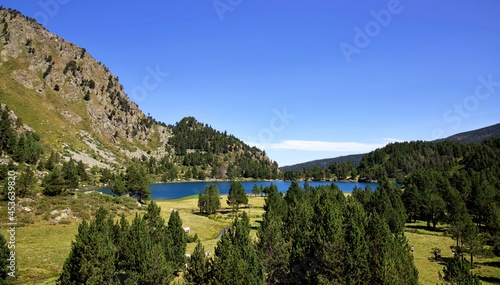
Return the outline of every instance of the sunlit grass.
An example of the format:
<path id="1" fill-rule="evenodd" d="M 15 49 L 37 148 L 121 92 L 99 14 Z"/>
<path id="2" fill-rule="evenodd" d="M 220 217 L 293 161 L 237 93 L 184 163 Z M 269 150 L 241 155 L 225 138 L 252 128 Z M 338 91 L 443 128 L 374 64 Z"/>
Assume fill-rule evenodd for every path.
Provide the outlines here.
<path id="1" fill-rule="evenodd" d="M 443 283 L 439 280 L 438 272 L 443 270 L 445 266 L 445 261 L 453 257 L 451 247 L 457 242 L 450 237 L 446 235 L 447 226 L 439 225 L 435 231 L 427 228 L 425 223 L 421 222 L 415 224 L 407 224 L 407 231 L 405 235 L 408 239 L 409 245 L 414 247 L 414 261 L 419 271 L 419 279 L 422 285 Z M 499 284 L 500 280 L 500 256 L 493 258 L 476 258 L 474 259 L 477 266 L 472 271 L 479 276 L 484 284 Z M 441 251 L 441 262 L 437 262 L 434 257 L 433 248 L 439 248 Z"/>

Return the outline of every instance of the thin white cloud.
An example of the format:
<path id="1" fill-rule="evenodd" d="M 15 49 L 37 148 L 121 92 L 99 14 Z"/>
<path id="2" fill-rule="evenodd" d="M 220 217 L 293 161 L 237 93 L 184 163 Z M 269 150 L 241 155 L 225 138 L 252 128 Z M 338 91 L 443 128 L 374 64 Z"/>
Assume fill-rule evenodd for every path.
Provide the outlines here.
<path id="1" fill-rule="evenodd" d="M 394 138 L 383 138 L 381 139 L 390 143 L 395 142 L 404 142 L 405 140 Z"/>
<path id="2" fill-rule="evenodd" d="M 294 140 L 285 140 L 278 143 L 265 143 L 247 142 L 249 145 L 258 147 L 258 148 L 266 150 L 274 149 L 279 150 L 290 150 L 307 151 L 330 152 L 338 152 L 355 153 L 368 152 L 382 147 L 387 144 L 370 144 L 355 142 L 340 142 L 318 141 Z"/>

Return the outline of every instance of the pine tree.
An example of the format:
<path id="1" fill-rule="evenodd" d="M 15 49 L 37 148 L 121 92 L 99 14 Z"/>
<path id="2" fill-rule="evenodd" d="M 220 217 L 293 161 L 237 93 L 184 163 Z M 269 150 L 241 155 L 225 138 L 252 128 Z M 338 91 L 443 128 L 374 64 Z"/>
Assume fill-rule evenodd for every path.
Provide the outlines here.
<path id="1" fill-rule="evenodd" d="M 117 195 L 120 196 L 124 195 L 127 191 L 123 176 L 122 178 L 122 175 L 115 175 L 109 182 L 109 187 L 112 192 Z"/>
<path id="2" fill-rule="evenodd" d="M 74 189 L 78 188 L 78 184 L 79 180 L 78 173 L 75 163 L 73 159 L 70 159 L 69 161 L 63 164 L 62 168 L 62 172 L 65 183 L 69 189 Z"/>
<path id="3" fill-rule="evenodd" d="M 264 268 L 258 257 L 254 247 L 249 236 L 250 226 L 245 212 L 240 219 L 236 217 L 229 231 L 223 235 L 217 244 L 215 251 L 216 257 L 214 261 L 213 278 L 213 282 L 217 284 L 256 285 L 265 284 Z"/>
<path id="4" fill-rule="evenodd" d="M 170 235 L 172 242 L 172 252 L 173 254 L 171 259 L 170 259 L 173 263 L 175 269 L 180 269 L 185 262 L 185 252 L 187 243 L 186 240 L 186 236 L 184 230 L 182 226 L 182 221 L 178 211 L 172 211 L 168 223 L 168 231 Z"/>
<path id="5" fill-rule="evenodd" d="M 311 256 L 316 257 L 311 259 L 311 265 L 312 269 L 308 277 L 308 284 L 327 284 L 331 282 L 340 282 L 343 271 L 343 254 L 344 238 L 342 228 L 342 214 L 345 207 L 343 195 L 336 185 L 319 187 L 313 190 L 314 194 L 313 198 L 314 215 L 312 221 L 312 236 L 311 241 L 312 245 Z M 342 200 L 336 196 L 342 195 Z"/>
<path id="6" fill-rule="evenodd" d="M 231 184 L 228 195 L 227 204 L 233 206 L 237 211 L 238 209 L 240 204 L 247 204 L 248 202 L 248 198 L 246 194 L 245 190 L 241 182 L 237 181 L 232 181 Z"/>
<path id="7" fill-rule="evenodd" d="M 44 187 L 43 194 L 46 195 L 51 196 L 55 196 L 61 194 L 66 188 L 66 184 L 63 176 L 61 171 L 59 167 L 55 167 L 52 172 L 45 176 L 42 182 L 42 186 Z"/>
<path id="8" fill-rule="evenodd" d="M 81 181 L 87 181 L 89 178 L 87 173 L 85 167 L 84 163 L 80 160 L 81 161 L 78 161 L 76 166 L 77 170 L 77 173 L 80 178 Z"/>
<path id="9" fill-rule="evenodd" d="M 136 196 L 138 200 L 141 204 L 144 199 L 149 199 L 151 193 L 149 185 L 149 181 L 147 169 L 143 165 L 138 163 L 135 163 L 130 165 L 127 169 L 125 177 L 127 188 L 128 193 L 132 196 Z"/>
<path id="10" fill-rule="evenodd" d="M 301 284 L 307 284 L 308 280 L 308 275 L 311 271 L 311 261 L 315 258 L 312 251 L 313 245 L 311 243 L 312 227 L 313 209 L 306 196 L 306 192 L 299 186 L 297 182 L 292 183 L 285 195 L 284 199 L 288 209 L 286 218 L 284 220 L 284 232 L 285 240 L 291 244 L 289 264 L 290 272 L 288 278 L 291 282 L 295 282 Z"/>
<path id="11" fill-rule="evenodd" d="M 198 202 L 198 206 L 200 209 L 200 211 L 209 214 L 217 213 L 215 212 L 221 207 L 219 190 L 217 186 L 218 185 L 212 184 L 210 185 L 206 185 L 204 193 L 200 190 Z"/>
<path id="12" fill-rule="evenodd" d="M 187 272 L 185 276 L 186 281 L 190 284 L 196 285 L 201 284 L 209 284 L 210 280 L 210 260 L 206 257 L 204 248 L 200 241 L 198 241 L 196 246 L 188 262 Z"/>
<path id="13" fill-rule="evenodd" d="M 125 272 L 126 284 L 169 284 L 173 279 L 173 269 L 167 261 L 165 254 L 165 250 L 161 244 L 155 243 L 152 237 L 149 233 L 147 222 L 142 218 L 136 215 L 129 229 L 126 246 L 122 247 L 123 252 L 122 254 L 124 259 L 122 263 L 123 272 Z"/>
<path id="14" fill-rule="evenodd" d="M 479 228 L 473 223 L 469 221 L 464 227 L 463 240 L 463 244 L 466 252 L 470 253 L 470 267 L 474 267 L 474 257 L 481 253 L 484 249 L 484 240 L 483 236 L 479 232 Z"/>
<path id="15" fill-rule="evenodd" d="M 366 219 L 367 221 L 366 215 L 361 205 L 357 202 L 352 202 L 348 203 L 344 213 L 343 225 L 344 231 L 344 269 L 343 275 L 345 284 L 363 284 L 366 280 L 370 280 L 371 276 L 371 272 L 369 266 L 369 249 L 365 237 Z"/>
<path id="16" fill-rule="evenodd" d="M 450 285 L 480 285 L 481 283 L 478 277 L 472 273 L 471 274 L 469 263 L 457 255 L 455 255 L 453 259 L 447 263 L 446 267 L 443 269 L 443 273 L 439 272 L 439 276 L 441 280 L 445 282 L 445 284 Z"/>
<path id="17" fill-rule="evenodd" d="M 28 195 L 31 189 L 31 188 L 36 181 L 35 173 L 31 167 L 26 167 L 20 176 L 17 182 L 18 195 L 21 197 L 24 197 Z"/>
<path id="18" fill-rule="evenodd" d="M 50 171 L 52 171 L 55 167 L 58 162 L 57 160 L 58 160 L 56 153 L 52 150 L 50 155 L 45 164 L 45 168 Z"/>
<path id="19" fill-rule="evenodd" d="M 283 222 L 277 214 L 272 212 L 266 212 L 264 215 L 263 220 L 257 234 L 259 241 L 257 245 L 257 249 L 259 257 L 263 264 L 266 274 L 266 284 L 280 284 L 280 282 L 284 281 L 288 273 L 288 263 L 290 251 L 290 243 L 286 242 L 283 236 Z"/>
<path id="20" fill-rule="evenodd" d="M 215 184 L 210 184 L 205 190 L 205 192 L 208 198 L 207 205 L 208 203 L 208 213 L 213 214 L 221 207 L 220 196 L 218 186 Z"/>
<path id="21" fill-rule="evenodd" d="M 372 274 L 370 284 L 387 284 L 390 279 L 390 277 L 387 271 L 387 266 L 390 262 L 389 257 L 389 247 L 391 239 L 393 238 L 387 224 L 377 213 L 373 213 L 369 219 L 366 235 L 366 240 L 370 242 L 368 244 L 370 253 L 369 258 L 369 264 Z"/>
<path id="22" fill-rule="evenodd" d="M 100 208 L 97 212 L 95 221 L 88 223 L 84 220 L 79 226 L 78 233 L 75 240 L 72 244 L 71 251 L 63 266 L 63 271 L 58 281 L 62 284 L 72 284 L 76 285 L 83 284 L 119 284 L 116 277 L 115 270 L 115 258 L 116 248 L 112 242 L 107 213 L 104 209 Z"/>
<path id="23" fill-rule="evenodd" d="M 404 204 L 409 220 L 416 222 L 417 218 L 419 217 L 420 213 L 421 200 L 420 193 L 415 185 L 411 184 L 408 184 L 402 195 L 402 200 Z"/>
<path id="24" fill-rule="evenodd" d="M 164 242 L 165 236 L 164 232 L 165 228 L 165 220 L 161 216 L 161 209 L 154 201 L 150 201 L 152 202 L 148 205 L 147 212 L 143 217 L 146 222 L 148 227 L 148 231 L 153 239 L 155 243 L 163 244 Z"/>
<path id="25" fill-rule="evenodd" d="M 118 222 L 114 225 L 113 230 L 113 242 L 117 249 L 115 260 L 115 267 L 118 274 L 121 275 L 125 270 L 126 256 L 125 252 L 128 245 L 128 236 L 130 228 L 130 225 L 126 219 L 124 214 L 122 213 Z"/>
<path id="26" fill-rule="evenodd" d="M 287 214 L 287 206 L 284 199 L 283 200 L 283 195 L 279 192 L 277 186 L 272 183 L 271 184 L 267 190 L 266 189 L 267 194 L 265 200 L 264 208 L 265 212 L 269 212 L 271 211 L 275 214 L 279 216 L 283 222 Z"/>

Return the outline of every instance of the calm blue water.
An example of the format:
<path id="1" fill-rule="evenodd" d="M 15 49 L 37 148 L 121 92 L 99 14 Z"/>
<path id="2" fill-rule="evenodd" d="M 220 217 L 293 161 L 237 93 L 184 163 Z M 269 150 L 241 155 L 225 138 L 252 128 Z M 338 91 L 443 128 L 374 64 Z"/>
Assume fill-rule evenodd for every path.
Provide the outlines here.
<path id="1" fill-rule="evenodd" d="M 199 194 L 200 190 L 204 190 L 207 185 L 212 184 L 216 184 L 218 187 L 221 195 L 228 194 L 231 182 L 181 182 L 177 183 L 169 183 L 151 184 L 151 198 L 156 200 L 163 199 L 168 199 L 179 198 Z M 378 183 L 350 182 L 333 182 L 345 193 L 351 193 L 355 186 L 359 187 L 363 189 L 368 185 L 374 190 L 378 187 Z M 272 182 L 266 181 L 247 181 L 242 183 L 247 193 L 251 194 L 254 184 L 265 187 L 269 186 Z M 286 192 L 290 186 L 292 182 L 280 181 L 273 181 L 272 183 L 278 187 L 279 192 Z M 309 182 L 310 186 L 314 187 L 322 185 L 331 185 L 332 182 Z M 299 185 L 303 188 L 304 183 L 299 181 Z M 110 192 L 103 189 L 105 192 Z"/>

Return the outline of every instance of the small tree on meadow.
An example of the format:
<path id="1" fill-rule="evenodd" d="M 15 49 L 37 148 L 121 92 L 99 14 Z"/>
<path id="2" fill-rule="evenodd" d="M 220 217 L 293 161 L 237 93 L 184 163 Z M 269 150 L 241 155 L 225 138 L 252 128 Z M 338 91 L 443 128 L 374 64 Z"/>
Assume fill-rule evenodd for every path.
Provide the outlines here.
<path id="1" fill-rule="evenodd" d="M 248 198 L 246 194 L 245 190 L 241 182 L 237 181 L 232 181 L 230 187 L 227 201 L 228 205 L 233 206 L 237 211 L 238 209 L 240 204 L 247 204 L 248 202 Z"/>

